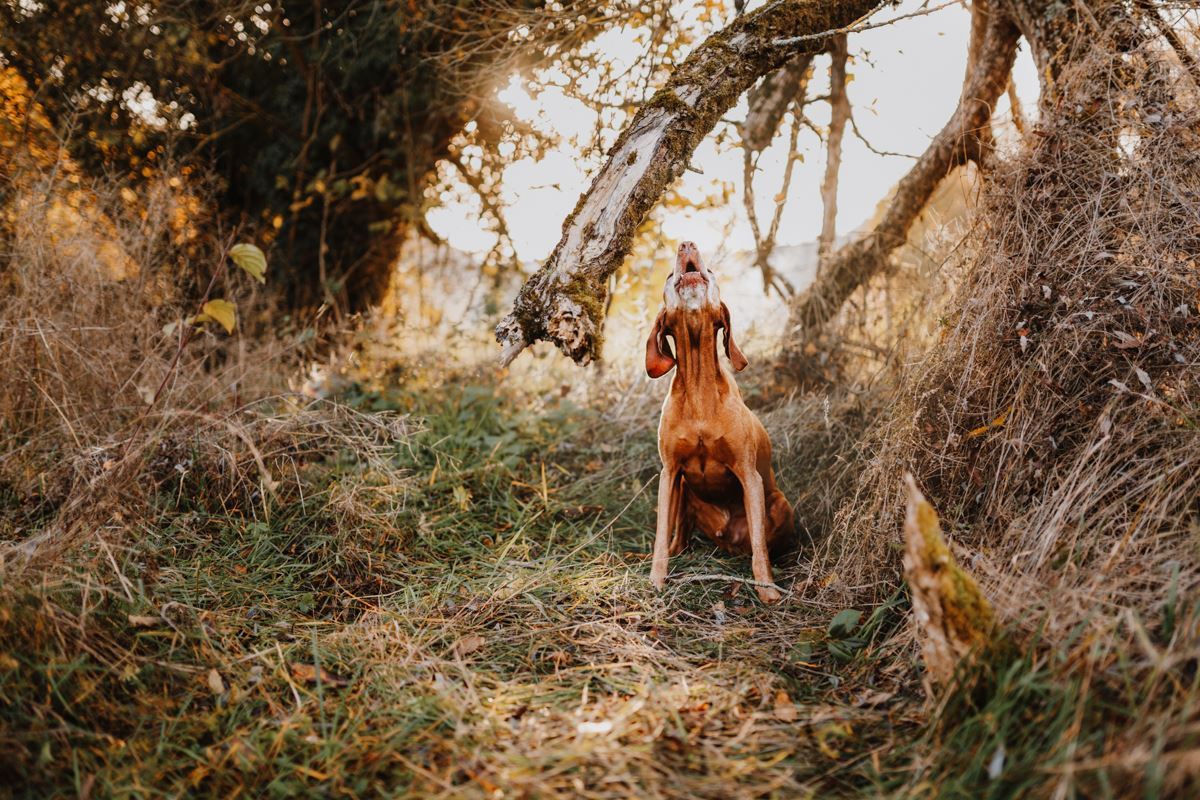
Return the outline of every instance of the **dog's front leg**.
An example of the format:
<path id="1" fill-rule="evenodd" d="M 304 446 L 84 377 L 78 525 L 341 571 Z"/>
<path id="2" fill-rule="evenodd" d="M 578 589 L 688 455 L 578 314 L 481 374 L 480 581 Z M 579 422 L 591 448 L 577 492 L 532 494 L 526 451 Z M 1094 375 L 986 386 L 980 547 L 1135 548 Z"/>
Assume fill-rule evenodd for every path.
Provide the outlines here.
<path id="1" fill-rule="evenodd" d="M 674 471 L 664 464 L 659 479 L 656 532 L 651 573 L 651 583 L 660 591 L 664 586 L 668 568 L 670 541 L 672 533 L 673 517 L 672 513 L 673 503 L 672 493 L 675 489 Z"/>
<path id="2" fill-rule="evenodd" d="M 749 464 L 739 477 L 743 485 L 744 503 L 750 535 L 753 577 L 760 584 L 774 584 L 766 539 L 765 524 L 766 514 L 764 484 L 761 476 L 753 464 Z M 757 585 L 756 590 L 761 600 L 765 603 L 779 602 L 782 596 L 780 592 L 771 586 Z"/>

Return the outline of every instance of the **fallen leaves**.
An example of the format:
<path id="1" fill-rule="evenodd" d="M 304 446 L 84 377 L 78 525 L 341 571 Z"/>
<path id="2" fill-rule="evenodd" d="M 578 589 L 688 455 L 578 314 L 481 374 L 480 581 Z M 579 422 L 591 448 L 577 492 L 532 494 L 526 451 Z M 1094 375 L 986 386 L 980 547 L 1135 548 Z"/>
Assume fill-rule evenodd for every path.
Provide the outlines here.
<path id="1" fill-rule="evenodd" d="M 966 434 L 965 438 L 970 439 L 976 438 L 996 429 L 1003 427 L 1012 411 L 1013 407 L 1011 404 L 1002 412 L 990 422 L 982 426 L 976 428 L 970 431 Z"/>
<path id="2" fill-rule="evenodd" d="M 306 663 L 292 662 L 289 666 L 289 671 L 293 678 L 304 683 L 315 683 L 336 687 L 344 687 L 350 682 L 322 667 Z"/>
<path id="3" fill-rule="evenodd" d="M 774 699 L 774 712 L 777 719 L 783 722 L 795 722 L 798 718 L 798 710 L 786 691 L 781 690 L 776 692 Z"/>
<path id="4" fill-rule="evenodd" d="M 218 696 L 224 693 L 226 688 L 223 680 L 219 672 L 214 668 L 208 671 L 207 676 L 207 686 L 213 694 Z"/>
<path id="5" fill-rule="evenodd" d="M 454 644 L 453 649 L 456 655 L 461 658 L 466 656 L 482 648 L 487 643 L 485 638 L 476 634 L 471 634 L 461 638 Z"/>

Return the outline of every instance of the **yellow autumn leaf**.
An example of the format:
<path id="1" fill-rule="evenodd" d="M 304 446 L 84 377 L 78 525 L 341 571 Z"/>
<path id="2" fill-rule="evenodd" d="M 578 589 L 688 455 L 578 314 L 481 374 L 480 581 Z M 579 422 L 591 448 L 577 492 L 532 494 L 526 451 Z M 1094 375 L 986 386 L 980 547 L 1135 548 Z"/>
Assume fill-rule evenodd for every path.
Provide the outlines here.
<path id="1" fill-rule="evenodd" d="M 207 302 L 203 305 L 202 310 L 194 319 L 196 323 L 211 321 L 219 323 L 231 335 L 236 327 L 236 307 L 228 301 L 223 299 L 215 299 Z"/>
<path id="2" fill-rule="evenodd" d="M 989 423 L 971 430 L 967 433 L 965 438 L 970 439 L 976 438 L 983 435 L 991 430 L 1003 427 L 1006 423 L 1008 417 L 1014 406 L 1010 405 L 998 416 Z"/>
<path id="3" fill-rule="evenodd" d="M 215 695 L 221 695 L 225 690 L 225 684 L 219 672 L 215 668 L 208 671 L 207 678 L 207 684 L 211 692 Z"/>
<path id="4" fill-rule="evenodd" d="M 784 722 L 795 722 L 798 717 L 798 710 L 786 691 L 781 690 L 776 692 L 774 700 L 776 718 Z"/>
<path id="5" fill-rule="evenodd" d="M 260 283 L 265 283 L 265 276 L 267 265 L 265 255 L 262 250 L 253 244 L 245 243 L 240 243 L 231 247 L 229 255 L 236 265 L 250 275 Z"/>

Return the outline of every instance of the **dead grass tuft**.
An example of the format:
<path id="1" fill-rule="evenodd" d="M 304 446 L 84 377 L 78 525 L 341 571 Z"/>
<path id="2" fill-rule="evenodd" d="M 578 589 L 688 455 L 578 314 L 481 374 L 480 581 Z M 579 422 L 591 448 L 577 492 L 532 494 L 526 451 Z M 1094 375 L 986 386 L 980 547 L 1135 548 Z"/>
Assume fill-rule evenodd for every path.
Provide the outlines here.
<path id="1" fill-rule="evenodd" d="M 179 217 L 182 210 L 201 214 L 200 203 L 171 189 L 181 182 L 166 176 L 143 189 L 142 200 L 132 203 L 129 189 L 93 186 L 80 201 L 107 204 L 111 244 L 138 258 L 136 270 L 115 280 L 100 246 L 63 240 L 78 230 L 44 225 L 49 206 L 59 204 L 64 193 L 53 176 L 13 181 L 18 188 L 5 211 L 3 293 L 0 299 L 0 368 L 7 377 L 0 389 L 0 535 L 6 540 L 0 558 L 5 577 L 90 539 L 156 524 L 155 496 L 167 491 L 196 504 L 269 516 L 273 504 L 293 502 L 302 492 L 311 463 L 345 450 L 367 477 L 351 491 L 339 493 L 334 504 L 342 522 L 376 520 L 395 504 L 380 501 L 380 487 L 396 477 L 383 452 L 408 433 L 403 419 L 387 415 L 366 415 L 288 391 L 286 368 L 299 362 L 311 333 L 271 330 L 269 336 L 248 335 L 264 305 L 244 276 L 227 274 L 216 292 L 240 302 L 241 322 L 233 336 L 205 330 L 178 355 L 178 320 L 195 312 L 197 293 L 191 282 L 204 282 L 225 256 L 222 247 L 198 244 L 194 221 Z"/>
<path id="2" fill-rule="evenodd" d="M 960 562 L 977 576 L 1007 623 L 1057 649 L 1074 640 L 1079 663 L 1058 663 L 1059 679 L 1102 682 L 1115 657 L 1127 660 L 1118 680 L 1155 681 L 1166 663 L 1195 656 L 1197 608 L 1178 604 L 1200 586 L 1200 327 L 1196 324 L 1200 294 L 1200 112 L 1159 50 L 1147 47 L 1109 60 L 1101 48 L 1062 77 L 1064 95 L 1088 99 L 1051 110 L 1022 153 L 994 166 L 962 255 L 957 287 L 934 345 L 902 371 L 895 402 L 865 444 L 864 470 L 833 528 L 842 546 L 832 567 L 862 586 L 895 579 L 895 543 L 903 512 L 901 473 L 909 468 L 948 525 Z M 1181 717 L 1192 720 L 1198 712 L 1191 690 L 1182 687 L 1139 699 L 1141 714 L 1126 730 L 1099 741 L 1082 719 L 1061 733 L 1072 744 L 1063 751 L 1061 787 L 1085 785 L 1135 748 L 1139 737 L 1157 737 L 1159 764 L 1170 760 L 1192 775 Z M 1149 759 L 1136 768 L 1107 771 L 1108 779 L 1129 787 L 1148 777 Z M 1075 702 L 1080 714 L 1097 698 L 1085 689 Z M 1096 96 L 1096 85 L 1109 85 L 1111 92 Z M 1100 713 L 1090 724 L 1113 724 Z"/>

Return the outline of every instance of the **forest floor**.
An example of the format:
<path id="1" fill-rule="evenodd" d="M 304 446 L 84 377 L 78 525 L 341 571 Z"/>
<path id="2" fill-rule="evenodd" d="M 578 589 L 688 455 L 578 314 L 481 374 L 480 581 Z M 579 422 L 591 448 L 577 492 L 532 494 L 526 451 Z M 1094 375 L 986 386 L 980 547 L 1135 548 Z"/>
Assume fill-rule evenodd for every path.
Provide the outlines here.
<path id="1" fill-rule="evenodd" d="M 667 591 L 655 593 L 648 582 L 656 459 L 654 398 L 588 408 L 556 395 L 534 396 L 477 376 L 457 375 L 433 385 L 373 391 L 351 388 L 341 400 L 361 410 L 405 414 L 411 432 L 390 450 L 405 479 L 379 489 L 400 495 L 397 513 L 371 529 L 344 530 L 331 511 L 338 495 L 373 482 L 354 451 L 328 453 L 303 501 L 272 507 L 215 507 L 200 490 L 158 491 L 161 519 L 139 536 L 78 557 L 35 585 L 8 586 L 0 620 L 0 796 L 144 797 L 198 793 L 216 796 L 623 797 L 780 797 L 881 794 L 1011 796 L 1047 777 L 1021 764 L 1044 760 L 1047 745 L 1074 722 L 1068 702 L 1049 702 L 1038 664 L 1012 664 L 1008 687 L 948 728 L 930 723 L 905 596 L 898 582 L 875 607 L 837 608 L 814 602 L 814 586 L 838 577 L 813 573 L 811 541 L 780 561 L 776 580 L 792 590 L 780 606 L 764 607 L 750 588 L 726 576 L 749 576 L 748 562 L 719 555 L 700 540 L 673 561 Z M 799 492 L 805 436 L 781 429 L 784 420 L 821 429 L 784 398 L 762 411 L 776 439 L 776 463 L 784 491 Z"/>

